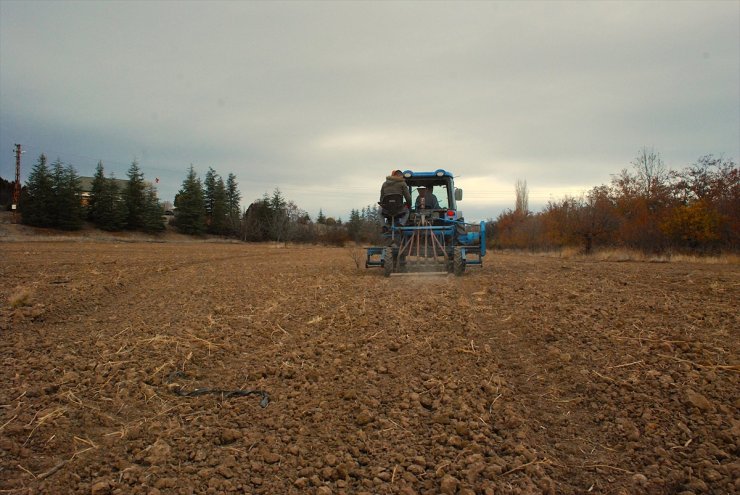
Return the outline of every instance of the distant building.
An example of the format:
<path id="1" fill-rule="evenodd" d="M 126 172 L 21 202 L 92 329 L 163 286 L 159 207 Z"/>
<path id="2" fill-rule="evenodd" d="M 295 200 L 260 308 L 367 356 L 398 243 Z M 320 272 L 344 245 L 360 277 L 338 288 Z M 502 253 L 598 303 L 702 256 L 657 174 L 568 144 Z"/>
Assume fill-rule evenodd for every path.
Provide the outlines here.
<path id="1" fill-rule="evenodd" d="M 91 196 L 94 177 L 79 177 L 79 181 L 81 189 L 81 202 L 83 206 L 87 206 L 89 202 Z M 113 180 L 117 186 L 119 191 L 123 191 L 127 186 L 129 181 L 122 179 L 105 179 L 108 180 Z"/>

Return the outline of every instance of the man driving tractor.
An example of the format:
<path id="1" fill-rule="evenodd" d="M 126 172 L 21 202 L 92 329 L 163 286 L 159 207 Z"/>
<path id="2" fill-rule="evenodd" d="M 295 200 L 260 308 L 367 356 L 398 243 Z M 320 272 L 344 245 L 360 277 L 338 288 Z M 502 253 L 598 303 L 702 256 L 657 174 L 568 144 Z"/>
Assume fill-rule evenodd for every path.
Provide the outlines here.
<path id="1" fill-rule="evenodd" d="M 433 185 L 429 185 L 425 187 L 419 187 L 417 190 L 419 194 L 416 199 L 415 205 L 415 209 L 441 209 L 437 197 L 433 193 Z"/>

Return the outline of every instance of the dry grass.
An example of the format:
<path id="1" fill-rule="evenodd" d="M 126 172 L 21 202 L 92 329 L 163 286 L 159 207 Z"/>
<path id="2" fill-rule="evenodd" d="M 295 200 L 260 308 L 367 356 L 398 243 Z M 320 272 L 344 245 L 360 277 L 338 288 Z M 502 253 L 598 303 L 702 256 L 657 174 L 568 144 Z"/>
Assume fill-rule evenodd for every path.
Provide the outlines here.
<path id="1" fill-rule="evenodd" d="M 364 268 L 364 264 L 366 253 L 365 249 L 356 245 L 351 245 L 346 247 L 345 248 L 350 258 L 351 258 L 355 266 L 359 270 Z"/>
<path id="2" fill-rule="evenodd" d="M 29 306 L 32 304 L 32 297 L 33 293 L 31 289 L 25 288 L 17 288 L 15 292 L 9 296 L 9 304 L 11 308 L 15 309 L 20 307 Z"/>
<path id="3" fill-rule="evenodd" d="M 675 254 L 670 257 L 670 261 L 675 262 L 686 262 L 695 263 L 731 265 L 736 265 L 740 264 L 740 255 L 736 254 L 724 254 L 716 256 L 708 256 L 702 257 L 679 254 Z"/>
<path id="4" fill-rule="evenodd" d="M 624 249 L 607 249 L 595 251 L 592 257 L 600 261 L 621 262 L 632 261 L 636 261 L 640 262 L 651 261 L 649 257 L 642 252 Z"/>
<path id="5" fill-rule="evenodd" d="M 572 259 L 581 255 L 580 249 L 573 247 L 565 247 L 558 251 L 554 251 L 560 258 L 567 259 Z"/>
<path id="6" fill-rule="evenodd" d="M 660 263 L 698 263 L 712 265 L 736 265 L 740 264 L 740 255 L 734 254 L 723 254 L 715 256 L 705 256 L 681 254 L 673 254 L 669 253 L 658 255 L 649 255 L 639 251 L 624 249 L 603 249 L 594 251 L 592 254 L 584 254 L 581 249 L 574 247 L 565 247 L 558 251 L 553 251 L 537 253 L 534 256 L 556 257 L 571 260 L 588 260 L 610 262 L 637 262 Z"/>

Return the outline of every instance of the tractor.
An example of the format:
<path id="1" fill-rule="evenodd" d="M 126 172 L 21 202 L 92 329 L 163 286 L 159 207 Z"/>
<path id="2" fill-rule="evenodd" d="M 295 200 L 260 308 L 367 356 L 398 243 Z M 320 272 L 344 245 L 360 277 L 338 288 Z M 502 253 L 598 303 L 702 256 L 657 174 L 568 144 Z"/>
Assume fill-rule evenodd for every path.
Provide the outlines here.
<path id="1" fill-rule="evenodd" d="M 384 245 L 368 247 L 365 267 L 381 267 L 385 276 L 407 273 L 453 273 L 458 276 L 463 275 L 467 266 L 482 266 L 482 258 L 485 254 L 485 222 L 470 224 L 465 222 L 461 211 L 457 210 L 457 202 L 462 200 L 463 190 L 454 187 L 454 176 L 448 171 L 439 169 L 432 172 L 415 172 L 407 169 L 403 174 L 411 193 L 412 201 L 411 206 L 405 204 L 402 195 L 390 195 L 383 198 L 379 203 L 383 215 L 388 222 L 383 228 Z M 407 215 L 407 219 L 403 225 L 399 221 Z"/>

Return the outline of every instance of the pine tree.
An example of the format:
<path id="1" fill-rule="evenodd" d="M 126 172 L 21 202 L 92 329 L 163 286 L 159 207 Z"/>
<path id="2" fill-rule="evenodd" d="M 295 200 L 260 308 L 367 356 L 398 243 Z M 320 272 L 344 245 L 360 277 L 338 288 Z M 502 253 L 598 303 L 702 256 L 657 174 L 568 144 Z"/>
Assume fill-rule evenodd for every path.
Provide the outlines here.
<path id="1" fill-rule="evenodd" d="M 191 164 L 187 177 L 183 182 L 182 187 L 175 198 L 175 204 L 176 210 L 175 223 L 178 230 L 183 233 L 198 235 L 203 234 L 205 230 L 205 202 L 202 184 Z"/>
<path id="2" fill-rule="evenodd" d="M 347 232 L 350 237 L 353 241 L 358 242 L 359 240 L 359 236 L 362 225 L 359 211 L 356 209 L 352 209 L 350 214 L 350 218 L 347 227 Z"/>
<path id="3" fill-rule="evenodd" d="M 146 184 L 144 191 L 144 201 L 143 224 L 142 228 L 145 232 L 152 233 L 162 232 L 165 228 L 163 217 L 164 210 L 160 204 L 158 198 L 156 188 L 150 184 Z"/>
<path id="4" fill-rule="evenodd" d="M 15 182 L 11 182 L 5 179 L 0 178 L 0 207 L 4 210 L 9 210 L 12 203 L 12 199 Z"/>
<path id="5" fill-rule="evenodd" d="M 231 234 L 236 234 L 239 228 L 240 208 L 240 202 L 241 198 L 236 180 L 236 176 L 232 173 L 230 173 L 227 178 L 226 187 L 226 194 L 228 225 Z"/>
<path id="6" fill-rule="evenodd" d="M 88 215 L 88 219 L 98 226 L 100 213 L 99 212 L 98 201 L 100 197 L 102 197 L 106 184 L 106 179 L 104 175 L 104 170 L 102 161 L 99 161 L 96 167 L 96 169 L 92 183 L 90 195 L 87 206 Z"/>
<path id="7" fill-rule="evenodd" d="M 76 230 L 81 228 L 83 221 L 84 212 L 81 201 L 81 189 L 79 177 L 72 165 L 65 166 L 59 159 L 54 163 L 52 175 L 55 207 L 54 226 L 64 230 Z"/>
<path id="8" fill-rule="evenodd" d="M 204 203 L 206 216 L 208 225 L 210 226 L 212 222 L 212 218 L 215 200 L 215 190 L 217 178 L 218 176 L 213 168 L 211 166 L 206 173 L 203 183 Z"/>
<path id="9" fill-rule="evenodd" d="M 275 188 L 272 197 L 269 198 L 268 203 L 270 211 L 269 225 L 270 239 L 280 242 L 279 241 L 284 240 L 284 236 L 288 228 L 289 218 L 286 211 L 287 201 L 283 196 L 279 188 Z"/>
<path id="10" fill-rule="evenodd" d="M 113 176 L 108 179 L 104 179 L 102 188 L 95 202 L 95 211 L 96 218 L 94 221 L 96 226 L 102 230 L 111 231 L 118 231 L 123 229 L 125 225 L 126 212 L 119 188 Z"/>
<path id="11" fill-rule="evenodd" d="M 321 208 L 320 210 L 317 217 L 317 223 L 320 224 L 326 224 L 326 218 Z"/>
<path id="12" fill-rule="evenodd" d="M 145 188 L 143 172 L 139 168 L 138 162 L 134 159 L 127 173 L 128 178 L 128 182 L 123 192 L 123 197 L 126 210 L 126 228 L 132 230 L 142 229 L 144 223 L 143 219 L 145 204 L 144 190 Z"/>
<path id="13" fill-rule="evenodd" d="M 217 174 L 213 168 L 209 168 L 205 178 L 204 185 L 205 210 L 207 221 L 207 231 L 212 234 L 222 234 L 226 233 L 227 221 L 227 200 L 226 187 L 222 178 Z"/>
<path id="14" fill-rule="evenodd" d="M 63 185 L 64 167 L 59 157 L 51 165 L 50 171 L 51 171 L 52 192 L 53 204 L 57 206 L 50 212 L 51 222 L 51 227 L 58 227 L 60 223 L 60 216 L 65 205 L 65 201 L 63 197 Z"/>
<path id="15" fill-rule="evenodd" d="M 26 184 L 24 195 L 20 204 L 23 224 L 41 227 L 47 227 L 52 226 L 53 211 L 54 207 L 53 202 L 54 201 L 52 184 L 51 173 L 47 165 L 47 160 L 45 155 L 41 154 L 37 162 L 32 169 Z"/>
<path id="16" fill-rule="evenodd" d="M 227 233 L 227 194 L 225 185 L 223 179 L 219 176 L 216 181 L 213 194 L 213 207 L 211 215 L 211 222 L 209 231 L 212 233 L 221 235 Z"/>

